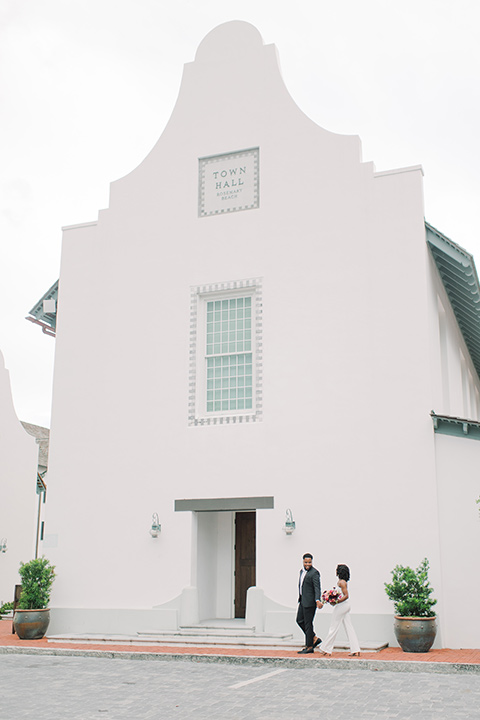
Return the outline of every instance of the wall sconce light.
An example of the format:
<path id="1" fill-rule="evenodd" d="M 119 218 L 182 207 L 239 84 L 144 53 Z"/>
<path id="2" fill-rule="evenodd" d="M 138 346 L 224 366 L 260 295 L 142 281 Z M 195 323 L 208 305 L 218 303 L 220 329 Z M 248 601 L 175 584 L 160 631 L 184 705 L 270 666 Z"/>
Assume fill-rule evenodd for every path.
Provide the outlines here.
<path id="1" fill-rule="evenodd" d="M 0 552 L 5 553 L 7 550 L 7 540 L 6 538 L 2 538 L 0 541 Z"/>
<path id="2" fill-rule="evenodd" d="M 159 522 L 159 517 L 157 513 L 152 514 L 152 525 L 150 531 L 152 538 L 157 538 L 161 530 L 161 526 Z"/>
<path id="3" fill-rule="evenodd" d="M 283 529 L 287 535 L 291 535 L 295 529 L 295 522 L 293 519 L 293 517 L 291 509 L 287 509 L 286 512 L 286 517 L 285 524 Z"/>

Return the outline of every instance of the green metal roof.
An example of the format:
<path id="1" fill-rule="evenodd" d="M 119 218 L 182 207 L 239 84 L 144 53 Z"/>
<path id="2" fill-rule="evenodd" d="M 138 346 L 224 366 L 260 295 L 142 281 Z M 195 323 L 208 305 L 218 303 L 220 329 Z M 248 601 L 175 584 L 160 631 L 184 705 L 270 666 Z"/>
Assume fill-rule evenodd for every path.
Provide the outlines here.
<path id="1" fill-rule="evenodd" d="M 430 414 L 433 421 L 434 430 L 436 433 L 449 435 L 459 437 L 467 437 L 471 439 L 480 440 L 480 422 L 458 417 L 437 414 L 432 410 Z"/>
<path id="2" fill-rule="evenodd" d="M 480 285 L 473 257 L 465 250 L 427 223 L 425 223 L 426 231 L 426 239 L 444 286 L 473 363 L 480 379 Z"/>
<path id="3" fill-rule="evenodd" d="M 29 312 L 30 317 L 25 318 L 27 319 L 41 325 L 52 329 L 54 334 L 56 327 L 56 308 L 54 313 L 46 313 L 44 310 L 44 300 L 55 300 L 55 309 L 58 301 L 58 291 L 59 281 L 57 280 L 47 292 L 43 295 Z"/>

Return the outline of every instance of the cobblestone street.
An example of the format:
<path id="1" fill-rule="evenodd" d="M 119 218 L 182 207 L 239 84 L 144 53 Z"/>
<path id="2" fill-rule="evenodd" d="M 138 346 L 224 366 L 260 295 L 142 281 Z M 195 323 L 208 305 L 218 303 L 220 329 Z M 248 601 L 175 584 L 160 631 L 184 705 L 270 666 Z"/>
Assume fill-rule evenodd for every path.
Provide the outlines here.
<path id="1" fill-rule="evenodd" d="M 363 718 L 409 720 L 478 720 L 480 703 L 480 674 L 445 674 L 349 670 L 274 668 L 243 665 L 156 660 L 147 662 L 108 658 L 2 655 L 0 659 L 0 720 L 89 720 L 102 717 L 117 720 L 136 720 L 181 718 L 219 718 L 231 720 L 281 720 L 340 717 L 344 720 Z"/>

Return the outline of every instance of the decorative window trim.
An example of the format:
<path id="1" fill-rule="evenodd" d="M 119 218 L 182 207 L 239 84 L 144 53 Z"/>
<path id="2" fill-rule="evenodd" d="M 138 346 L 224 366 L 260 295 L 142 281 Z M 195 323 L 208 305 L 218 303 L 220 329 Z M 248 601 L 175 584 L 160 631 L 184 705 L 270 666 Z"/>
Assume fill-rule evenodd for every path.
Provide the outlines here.
<path id="1" fill-rule="evenodd" d="M 263 306 L 261 277 L 243 280 L 222 282 L 191 287 L 190 302 L 189 380 L 188 419 L 188 426 L 236 424 L 262 421 L 263 412 L 263 341 L 262 337 L 263 329 L 262 312 Z M 207 413 L 205 408 L 200 411 L 200 405 L 203 400 L 198 397 L 202 384 L 198 373 L 204 372 L 204 349 L 199 346 L 199 337 L 204 335 L 200 333 L 199 322 L 203 321 L 203 313 L 199 313 L 200 303 L 205 302 L 206 297 L 231 293 L 238 293 L 243 291 L 252 291 L 254 296 L 253 309 L 253 318 L 252 350 L 254 357 L 254 406 L 252 411 L 244 411 L 240 412 L 230 411 Z"/>

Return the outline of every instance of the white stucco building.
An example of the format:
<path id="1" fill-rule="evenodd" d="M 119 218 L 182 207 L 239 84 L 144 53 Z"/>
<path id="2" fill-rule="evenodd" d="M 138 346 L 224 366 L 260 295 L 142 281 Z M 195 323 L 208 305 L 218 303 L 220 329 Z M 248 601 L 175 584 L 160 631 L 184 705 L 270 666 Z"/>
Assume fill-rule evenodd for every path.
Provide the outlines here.
<path id="1" fill-rule="evenodd" d="M 391 605 L 382 587 L 396 563 L 417 566 L 425 556 L 429 558 L 440 624 L 437 646 L 479 647 L 480 629 L 467 622 L 480 591 L 480 581 L 474 576 L 460 615 L 454 594 L 474 562 L 480 527 L 475 499 L 478 493 L 480 379 L 479 283 L 471 256 L 424 222 L 421 166 L 377 172 L 372 162 L 362 162 L 360 138 L 335 134 L 316 125 L 296 106 L 282 82 L 274 45 L 265 46 L 255 27 L 235 21 L 216 28 L 201 42 L 194 62 L 186 64 L 177 104 L 159 141 L 138 168 L 111 185 L 110 204 L 95 221 L 64 229 L 58 312 L 46 534 L 43 551 L 56 566 L 51 632 L 132 632 L 176 627 L 210 618 L 247 617 L 261 632 L 293 631 L 297 575 L 303 552 L 313 552 L 325 588 L 334 585 L 336 563 L 350 565 L 353 620 L 361 640 L 393 640 Z M 284 532 L 286 508 L 291 508 L 297 529 L 289 536 Z M 158 513 L 161 531 L 156 539 L 149 535 L 152 513 Z M 329 613 L 318 614 L 318 629 L 325 631 Z M 88 466 L 79 461 L 82 446 L 90 449 Z"/>
<path id="2" fill-rule="evenodd" d="M 21 562 L 27 562 L 35 556 L 37 536 L 42 508 L 43 494 L 36 494 L 37 480 L 37 468 L 39 449 L 30 433 L 34 426 L 30 426 L 27 432 L 18 419 L 13 404 L 9 373 L 5 366 L 3 355 L 0 352 L 0 460 L 1 464 L 0 483 L 0 604 L 13 601 L 14 597 L 15 585 L 21 583 L 18 571 Z"/>

